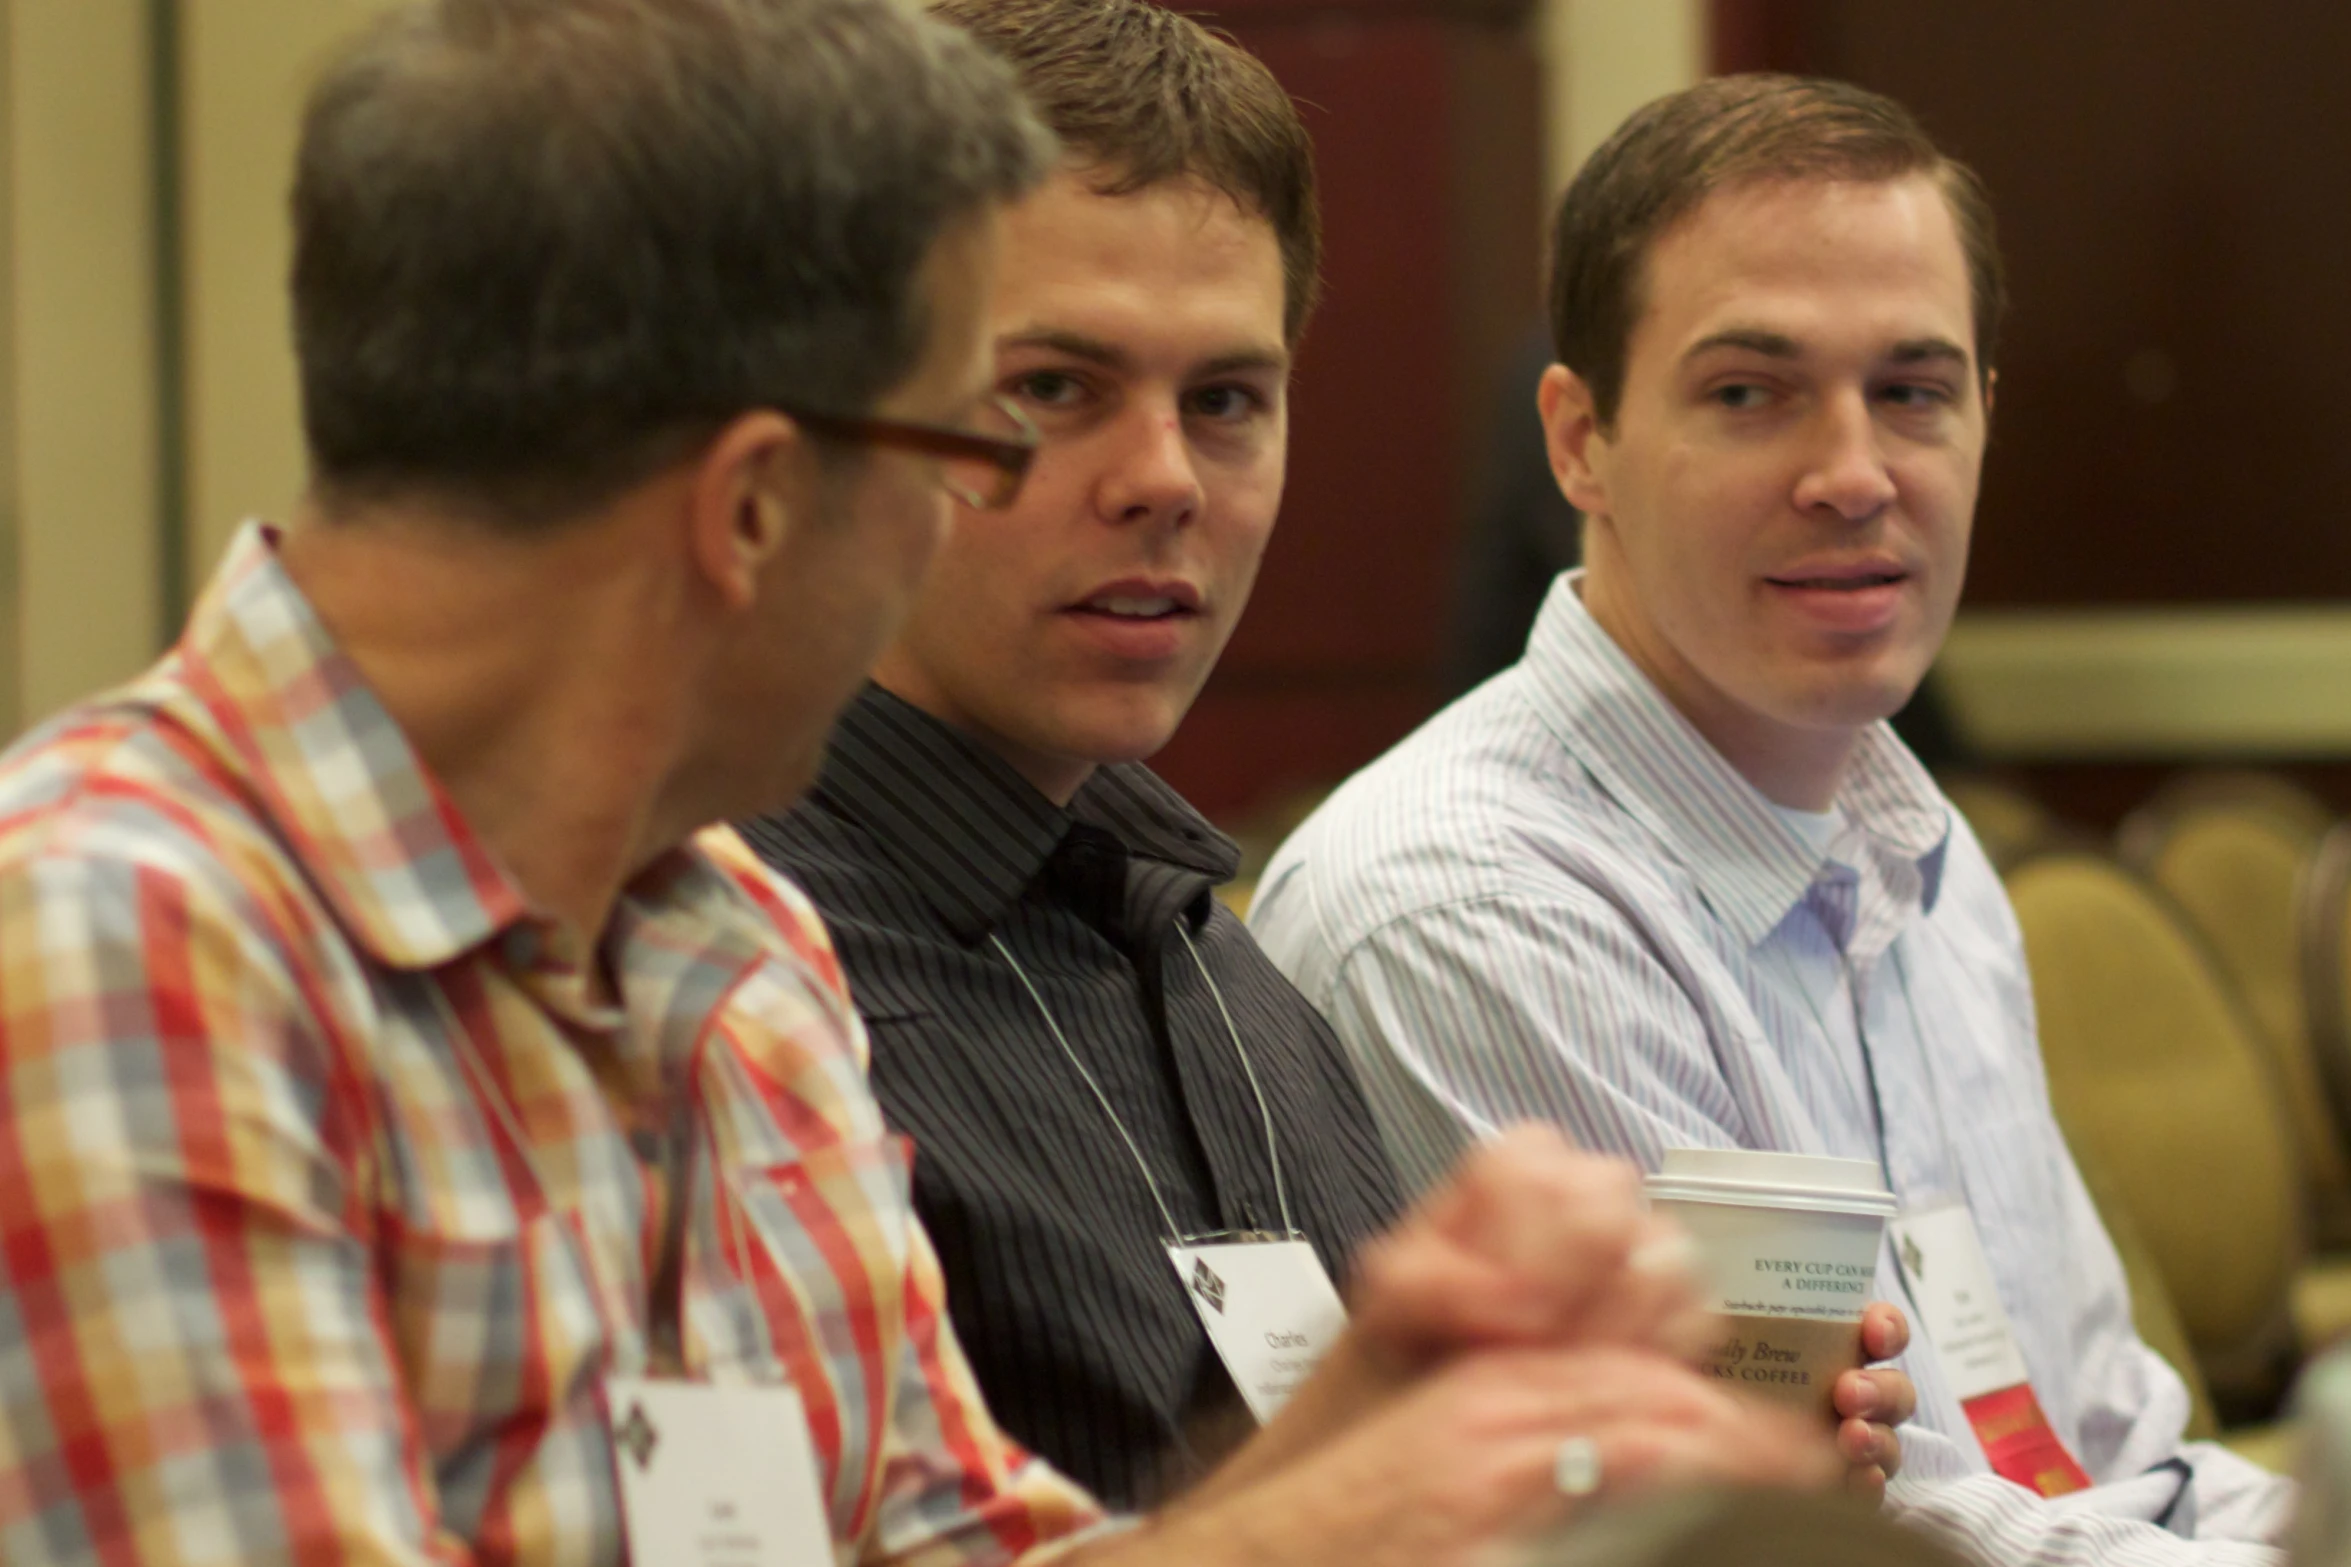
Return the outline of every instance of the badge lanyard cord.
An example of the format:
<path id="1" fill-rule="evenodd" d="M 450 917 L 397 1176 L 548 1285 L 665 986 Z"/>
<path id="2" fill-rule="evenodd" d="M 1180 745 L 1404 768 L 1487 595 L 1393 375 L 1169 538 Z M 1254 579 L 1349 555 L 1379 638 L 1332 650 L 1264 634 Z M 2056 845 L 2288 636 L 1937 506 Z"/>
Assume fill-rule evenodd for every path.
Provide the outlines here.
<path id="1" fill-rule="evenodd" d="M 1201 957 L 1180 915 L 1175 927 L 1216 1004 L 1259 1109 L 1277 1205 L 1286 1238 L 1295 1238 L 1298 1232 L 1292 1221 L 1273 1122 L 1269 1106 L 1231 1013 L 1219 987 Z"/>
<path id="2" fill-rule="evenodd" d="M 1066 1059 L 1093 1095 L 1130 1153 L 1161 1215 L 1169 1241 L 1180 1243 L 1186 1240 L 1140 1148 L 1096 1078 L 1075 1051 L 1038 988 L 1001 937 L 992 932 L 989 938 L 999 956 L 1022 984 Z M 1285 1239 L 1298 1239 L 1287 1198 L 1270 1110 L 1249 1057 L 1220 991 L 1179 918 L 1177 927 L 1194 962 L 1216 1002 L 1257 1103 L 1266 1139 L 1277 1204 Z"/>

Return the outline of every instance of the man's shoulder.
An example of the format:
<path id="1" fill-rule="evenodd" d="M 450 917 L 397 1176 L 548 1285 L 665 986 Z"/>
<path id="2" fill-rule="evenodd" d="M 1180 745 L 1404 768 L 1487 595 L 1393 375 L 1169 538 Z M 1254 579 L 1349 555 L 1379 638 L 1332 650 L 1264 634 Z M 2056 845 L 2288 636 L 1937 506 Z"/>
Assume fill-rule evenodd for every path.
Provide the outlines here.
<path id="1" fill-rule="evenodd" d="M 842 928 L 903 923 L 922 907 L 914 882 L 882 846 L 871 828 L 812 796 L 787 809 L 734 824 L 743 845 L 775 877 L 789 884 L 832 926 Z"/>
<path id="2" fill-rule="evenodd" d="M 1259 889 L 1270 920 L 1252 917 L 1252 925 L 1283 924 L 1305 903 L 1324 938 L 1342 951 L 1390 922 L 1459 904 L 1534 899 L 1582 902 L 1605 898 L 1618 879 L 1653 873 L 1657 860 L 1644 835 L 1544 720 L 1516 674 L 1504 674 L 1452 704 L 1339 788 L 1277 852 Z"/>
<path id="3" fill-rule="evenodd" d="M 261 793 L 198 702 L 167 678 L 154 677 L 69 710 L 31 731 L 0 756 L 0 878 L 15 878 L 43 865 L 54 876 L 75 865 L 179 882 L 237 902 L 264 899 L 306 881 L 296 850 L 275 824 Z"/>

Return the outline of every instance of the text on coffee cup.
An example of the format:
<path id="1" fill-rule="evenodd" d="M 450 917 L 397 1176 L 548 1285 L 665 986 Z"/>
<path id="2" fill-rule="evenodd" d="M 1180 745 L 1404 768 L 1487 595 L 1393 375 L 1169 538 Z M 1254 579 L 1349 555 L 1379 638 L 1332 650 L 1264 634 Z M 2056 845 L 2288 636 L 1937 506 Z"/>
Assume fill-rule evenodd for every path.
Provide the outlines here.
<path id="1" fill-rule="evenodd" d="M 1754 1264 L 1756 1271 L 1777 1276 L 1783 1292 L 1854 1294 L 1867 1294 L 1875 1266 L 1815 1261 L 1791 1261 L 1759 1259 Z"/>

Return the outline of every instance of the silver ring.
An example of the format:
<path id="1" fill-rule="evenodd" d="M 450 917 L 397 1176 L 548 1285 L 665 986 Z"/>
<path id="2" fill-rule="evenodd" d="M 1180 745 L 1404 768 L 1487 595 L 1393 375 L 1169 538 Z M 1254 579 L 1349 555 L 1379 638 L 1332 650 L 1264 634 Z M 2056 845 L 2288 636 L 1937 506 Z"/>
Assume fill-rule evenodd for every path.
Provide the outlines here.
<path id="1" fill-rule="evenodd" d="M 1589 1436 L 1577 1435 L 1562 1440 L 1554 1453 L 1554 1484 L 1559 1493 L 1570 1498 L 1590 1497 L 1601 1489 L 1603 1479 L 1601 1454 L 1596 1442 Z"/>

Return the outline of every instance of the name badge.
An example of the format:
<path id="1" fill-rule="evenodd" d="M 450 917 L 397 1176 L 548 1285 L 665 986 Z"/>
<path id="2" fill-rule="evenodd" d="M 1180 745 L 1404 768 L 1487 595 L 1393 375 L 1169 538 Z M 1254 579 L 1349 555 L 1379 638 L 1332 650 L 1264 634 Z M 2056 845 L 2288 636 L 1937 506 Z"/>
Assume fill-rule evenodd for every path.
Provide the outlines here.
<path id="1" fill-rule="evenodd" d="M 2052 1498 L 2090 1487 L 2091 1481 L 2051 1427 L 2030 1385 L 2028 1372 L 1969 1211 L 1957 1202 L 1902 1215 L 1891 1222 L 1895 1251 L 1927 1338 L 1934 1348 L 1995 1473 Z"/>
<path id="2" fill-rule="evenodd" d="M 631 1560 L 689 1567 L 806 1567 L 835 1560 L 828 1513 L 819 1493 L 815 1456 L 799 1394 L 788 1386 L 725 1387 L 614 1376 L 606 1379 L 605 1393 Z"/>
<path id="3" fill-rule="evenodd" d="M 1333 1345 L 1347 1322 L 1344 1307 L 1309 1243 L 1293 1241 L 1170 1244 L 1168 1254 L 1221 1360 L 1258 1422 L 1268 1422 Z"/>

